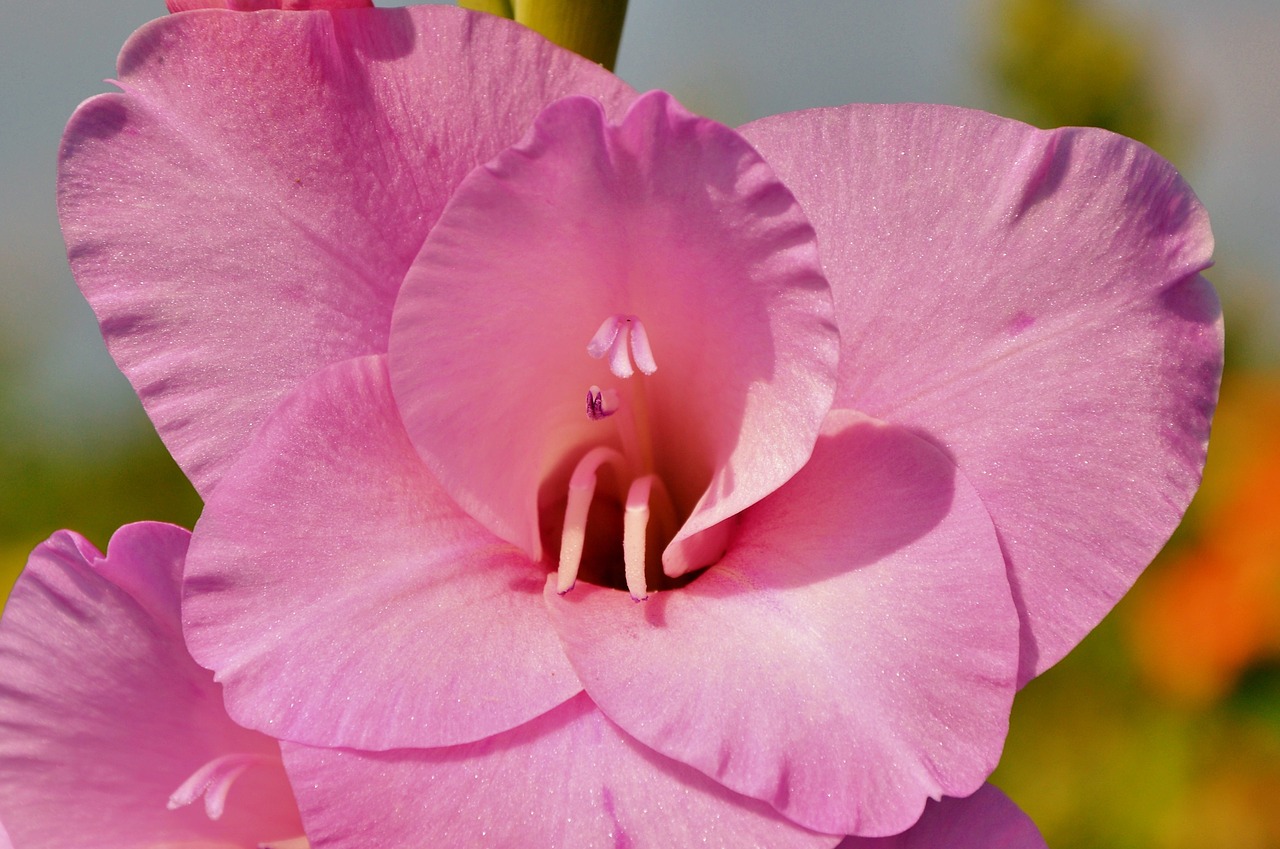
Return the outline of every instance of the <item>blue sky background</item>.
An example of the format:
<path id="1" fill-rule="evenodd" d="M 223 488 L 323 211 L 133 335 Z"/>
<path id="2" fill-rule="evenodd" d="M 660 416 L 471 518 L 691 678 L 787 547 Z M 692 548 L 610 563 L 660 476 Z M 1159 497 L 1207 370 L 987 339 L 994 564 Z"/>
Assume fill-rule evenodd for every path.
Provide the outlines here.
<path id="1" fill-rule="evenodd" d="M 0 0 L 0 352 L 20 403 L 50 440 L 63 441 L 66 451 L 92 451 L 119 427 L 136 426 L 141 415 L 131 391 L 107 358 L 92 318 L 67 270 L 54 209 L 54 162 L 63 125 L 79 101 L 107 89 L 117 51 L 132 29 L 164 12 L 162 0 Z M 984 80 L 981 49 L 991 29 L 989 0 L 967 2 L 826 0 L 786 3 L 763 0 L 631 0 L 617 72 L 639 89 L 668 88 L 692 108 L 733 125 L 772 112 L 861 101 L 941 102 L 991 109 L 1000 103 Z M 1229 333 L 1235 312 L 1255 325 L 1247 351 L 1257 362 L 1280 364 L 1280 53 L 1280 5 L 1272 0 L 1098 0 L 1156 44 L 1155 59 L 1173 112 L 1191 130 L 1187 159 L 1178 163 L 1210 210 L 1218 240 L 1218 269 L 1211 275 L 1224 291 Z"/>

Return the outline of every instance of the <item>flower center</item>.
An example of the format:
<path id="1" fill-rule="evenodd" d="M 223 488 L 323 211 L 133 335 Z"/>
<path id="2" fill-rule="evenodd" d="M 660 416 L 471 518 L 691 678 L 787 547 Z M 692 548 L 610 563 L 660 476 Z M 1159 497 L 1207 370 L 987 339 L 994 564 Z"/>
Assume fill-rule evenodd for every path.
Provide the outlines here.
<path id="1" fill-rule="evenodd" d="M 622 519 L 621 548 L 624 582 L 634 600 L 643 601 L 648 595 L 650 565 L 660 571 L 661 545 L 673 535 L 678 524 L 670 494 L 655 471 L 643 380 L 632 385 L 624 405 L 617 390 L 592 385 L 586 393 L 586 414 L 592 421 L 612 421 L 622 452 L 603 444 L 590 449 L 577 463 L 570 478 L 559 555 L 556 591 L 566 594 L 576 582 L 587 543 L 588 519 L 596 496 L 599 470 L 607 465 L 619 483 L 627 482 Z M 587 353 L 598 360 L 607 356 L 610 370 L 619 379 L 633 378 L 637 369 L 646 376 L 656 373 L 657 367 L 643 323 L 634 315 L 615 314 L 606 319 L 587 345 Z M 657 512 L 657 534 L 651 526 L 650 517 Z M 649 545 L 651 534 L 659 545 Z"/>

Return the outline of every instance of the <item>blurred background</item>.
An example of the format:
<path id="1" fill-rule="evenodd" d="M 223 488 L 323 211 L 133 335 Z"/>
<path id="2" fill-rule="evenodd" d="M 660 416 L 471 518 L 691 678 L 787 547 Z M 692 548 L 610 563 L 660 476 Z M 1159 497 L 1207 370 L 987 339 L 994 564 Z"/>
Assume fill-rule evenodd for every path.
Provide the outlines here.
<path id="1" fill-rule="evenodd" d="M 839 0 L 631 0 L 617 71 L 638 89 L 669 89 L 693 109 L 731 124 L 790 109 L 855 102 L 924 101 L 984 108 L 1042 126 L 1078 124 L 1107 127 L 1146 142 L 1178 165 L 1211 211 L 1218 243 L 1217 266 L 1209 272 L 1224 301 L 1228 327 L 1228 363 L 1204 487 L 1169 547 L 1112 615 L 1066 660 L 1027 687 L 1016 703 L 1008 748 L 995 780 L 1033 817 L 1055 849 L 1260 849 L 1280 846 L 1280 334 L 1280 6 L 1269 0 L 974 0 L 966 2 Z M 110 3 L 0 0 L 0 439 L 0 598 L 33 546 L 60 527 L 77 528 L 102 548 L 117 525 L 146 518 L 193 525 L 200 502 L 164 451 L 124 379 L 114 369 L 66 267 L 54 206 L 55 155 L 63 125 L 79 100 L 108 89 L 116 52 L 132 29 L 163 12 L 163 0 L 114 0 Z"/>

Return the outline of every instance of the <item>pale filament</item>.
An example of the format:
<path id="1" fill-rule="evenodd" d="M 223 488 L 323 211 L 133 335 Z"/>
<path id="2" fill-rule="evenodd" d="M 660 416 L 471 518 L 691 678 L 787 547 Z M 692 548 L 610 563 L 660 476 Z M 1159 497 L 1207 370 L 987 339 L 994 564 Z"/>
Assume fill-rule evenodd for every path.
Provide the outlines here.
<path id="1" fill-rule="evenodd" d="M 621 475 L 628 467 L 626 460 L 619 452 L 607 446 L 598 446 L 587 453 L 576 465 L 570 479 L 557 576 L 557 592 L 563 594 L 569 591 L 575 584 L 583 553 L 588 514 L 597 483 L 597 470 L 606 462 L 614 463 L 615 472 Z"/>
<path id="2" fill-rule="evenodd" d="M 233 783 L 245 770 L 256 764 L 272 764 L 272 760 L 263 754 L 235 753 L 214 758 L 199 768 L 171 794 L 167 804 L 168 809 L 173 810 L 190 805 L 203 796 L 206 815 L 212 820 L 218 820 L 223 814 L 227 795 Z"/>
<path id="3" fill-rule="evenodd" d="M 629 488 L 624 515 L 623 547 L 625 579 L 629 593 L 635 601 L 644 601 L 648 596 L 645 578 L 646 552 L 646 536 L 650 513 L 650 499 L 652 487 L 655 482 L 661 483 L 655 474 L 648 474 L 634 480 Z"/>

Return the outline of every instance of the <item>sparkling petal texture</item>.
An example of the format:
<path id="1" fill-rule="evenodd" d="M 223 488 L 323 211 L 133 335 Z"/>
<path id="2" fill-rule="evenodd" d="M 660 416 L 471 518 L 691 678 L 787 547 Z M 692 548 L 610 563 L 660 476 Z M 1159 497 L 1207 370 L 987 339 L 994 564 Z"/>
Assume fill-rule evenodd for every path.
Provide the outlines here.
<path id="1" fill-rule="evenodd" d="M 884 838 L 863 838 L 851 837 L 839 844 L 838 849 L 1047 849 L 1046 844 L 1033 822 L 997 788 L 988 784 L 967 798 L 947 798 L 929 803 L 919 822 L 902 834 Z"/>
<path id="2" fill-rule="evenodd" d="M 1109 610 L 1168 538 L 1198 485 L 1222 361 L 1222 320 L 1214 291 L 1198 273 L 1208 265 L 1213 242 L 1204 210 L 1168 163 L 1135 142 L 1099 130 L 1069 129 L 1048 132 L 979 112 L 934 106 L 852 106 L 769 117 L 741 129 L 799 198 L 818 233 L 825 270 L 833 288 L 843 347 L 837 403 L 917 430 L 950 452 L 991 511 L 1007 560 L 1023 627 L 1021 676 L 1024 681 L 1056 662 Z"/>
<path id="3" fill-rule="evenodd" d="M 646 745 L 699 769 L 737 791 L 768 802 L 797 822 L 824 832 L 881 835 L 902 831 L 917 819 L 927 796 L 973 793 L 995 766 L 1003 743 L 1015 682 L 1018 624 L 994 530 L 976 494 L 941 451 L 904 429 L 876 423 L 851 412 L 832 413 L 809 465 L 781 489 L 746 512 L 724 558 L 694 583 L 636 606 L 625 592 L 584 586 L 563 597 L 547 592 L 553 619 L 587 691 L 609 717 Z"/>
<path id="4" fill-rule="evenodd" d="M 689 518 L 673 544 L 678 551 L 692 535 L 739 512 L 789 478 L 806 461 L 833 392 L 838 344 L 811 229 L 790 194 L 735 131 L 687 113 L 662 91 L 644 95 L 616 126 L 589 98 L 568 98 L 543 111 L 528 137 L 464 180 L 410 271 L 394 314 L 389 357 L 394 392 L 414 444 L 461 506 L 500 536 L 539 556 L 539 490 L 562 496 L 568 468 L 593 445 L 619 438 L 584 414 L 582 395 L 590 385 L 617 386 L 625 409 L 607 421 L 618 423 L 640 408 L 657 471 Z M 605 320 L 616 314 L 639 316 L 658 369 L 654 375 L 620 380 L 585 350 Z"/>
<path id="5" fill-rule="evenodd" d="M 381 356 L 340 363 L 304 382 L 261 427 L 259 438 L 226 473 L 197 526 L 187 567 L 185 625 L 193 656 L 219 674 L 231 715 L 242 723 L 297 742 L 371 749 L 446 745 L 475 740 L 513 727 L 565 701 L 581 689 L 546 618 L 541 592 L 546 571 L 457 509 L 419 461 L 395 413 Z"/>
<path id="6" fill-rule="evenodd" d="M 286 765 L 299 791 L 304 821 L 314 844 L 333 849 L 422 845 L 423 835 L 430 835 L 430 845 L 442 849 L 552 847 L 722 847 L 726 849 L 761 846 L 779 849 L 830 849 L 841 838 L 810 833 L 786 821 L 764 804 L 733 794 L 694 770 L 656 754 L 622 733 L 582 695 L 519 728 L 471 745 L 448 748 L 367 753 L 283 744 Z"/>
<path id="7" fill-rule="evenodd" d="M 352 356 L 385 352 L 393 302 L 405 273 L 454 188 L 467 172 L 521 137 L 544 105 L 570 92 L 598 97 L 612 110 L 630 101 L 633 92 L 613 75 L 510 22 L 439 6 L 323 12 L 189 13 L 157 20 L 136 32 L 119 57 L 119 93 L 96 96 L 75 112 L 64 137 L 59 168 L 59 211 L 74 274 L 98 317 L 112 355 L 131 381 L 172 454 L 205 495 L 286 391 L 317 369 Z"/>
<path id="8" fill-rule="evenodd" d="M 92 845 L 111 848 L 184 844 L 254 846 L 263 841 L 297 836 L 303 832 L 274 740 L 235 725 L 227 716 L 211 674 L 194 663 L 180 641 L 177 588 L 189 532 L 155 523 L 124 526 L 113 538 L 105 558 L 80 536 L 63 530 L 36 549 L 8 601 L 0 627 L 0 817 L 18 847 L 84 847 L 89 834 Z M 256 762 L 232 786 L 222 817 L 211 821 L 199 803 L 172 811 L 165 807 L 170 794 L 206 762 L 227 754 L 251 754 Z"/>

